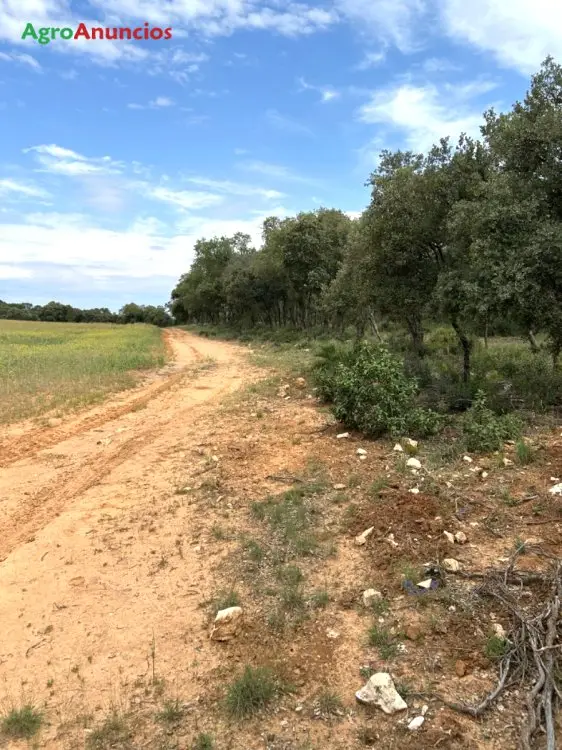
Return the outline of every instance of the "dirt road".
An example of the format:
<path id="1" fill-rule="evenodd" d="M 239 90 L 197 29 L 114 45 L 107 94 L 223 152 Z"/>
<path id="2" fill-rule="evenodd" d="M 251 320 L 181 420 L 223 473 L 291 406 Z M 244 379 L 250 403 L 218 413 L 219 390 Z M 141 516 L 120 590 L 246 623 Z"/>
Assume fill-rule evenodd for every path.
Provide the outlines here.
<path id="1" fill-rule="evenodd" d="M 184 613 L 191 597 L 199 601 L 210 571 L 201 566 L 197 546 L 189 543 L 197 534 L 198 521 L 185 498 L 174 493 L 213 461 L 208 437 L 213 434 L 214 415 L 222 400 L 251 376 L 240 347 L 198 338 L 182 331 L 166 332 L 174 357 L 173 363 L 133 390 L 112 398 L 101 406 L 49 428 L 16 427 L 0 443 L 0 619 L 3 627 L 0 642 L 0 705 L 42 704 L 50 694 L 51 735 L 43 738 L 42 747 L 67 747 L 59 728 L 77 716 L 120 703 L 122 693 L 149 668 L 170 676 L 176 673 L 178 642 L 196 659 L 194 631 L 200 633 L 203 621 L 194 623 Z"/>

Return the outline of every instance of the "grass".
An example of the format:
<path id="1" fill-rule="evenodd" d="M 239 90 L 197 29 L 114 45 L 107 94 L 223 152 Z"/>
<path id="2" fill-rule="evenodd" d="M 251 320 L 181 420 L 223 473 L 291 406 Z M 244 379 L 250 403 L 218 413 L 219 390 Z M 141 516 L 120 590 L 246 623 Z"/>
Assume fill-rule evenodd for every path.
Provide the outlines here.
<path id="1" fill-rule="evenodd" d="M 505 654 L 508 647 L 508 641 L 500 636 L 493 634 L 487 638 L 485 646 L 485 654 L 488 659 L 493 660 L 500 660 Z"/>
<path id="2" fill-rule="evenodd" d="M 183 716 L 184 712 L 179 699 L 164 702 L 163 710 L 157 713 L 156 718 L 163 723 L 172 724 L 177 723 Z"/>
<path id="3" fill-rule="evenodd" d="M 87 736 L 86 743 L 87 750 L 105 750 L 126 742 L 129 738 L 129 730 L 124 718 L 115 711 L 99 726 L 95 729 Z"/>
<path id="4" fill-rule="evenodd" d="M 377 647 L 380 655 L 382 659 L 389 659 L 395 656 L 398 652 L 398 645 L 390 632 L 385 627 L 374 624 L 368 631 L 368 642 L 370 646 Z"/>
<path id="5" fill-rule="evenodd" d="M 312 607 L 316 609 L 323 609 L 327 607 L 330 601 L 329 593 L 325 590 L 319 590 L 312 593 L 310 600 Z"/>
<path id="6" fill-rule="evenodd" d="M 308 501 L 306 488 L 300 487 L 287 491 L 280 496 L 270 497 L 261 502 L 254 502 L 252 506 L 253 514 L 260 520 L 268 522 L 289 556 L 305 556 L 313 554 L 318 544 L 316 539 L 310 530 L 311 523 L 312 509 Z"/>
<path id="7" fill-rule="evenodd" d="M 162 365 L 165 361 L 165 349 L 160 329 L 146 325 L 129 325 L 52 323 L 0 320 L 0 424 L 38 416 L 50 411 L 82 407 L 97 402 L 108 394 L 134 385 L 133 372 Z"/>
<path id="8" fill-rule="evenodd" d="M 196 739 L 192 747 L 192 750 L 211 750 L 215 747 L 213 739 L 211 735 L 206 733 L 200 733 Z"/>
<path id="9" fill-rule="evenodd" d="M 246 666 L 243 674 L 230 685 L 226 698 L 226 705 L 228 713 L 233 717 L 239 719 L 248 717 L 256 714 L 268 706 L 278 696 L 280 689 L 278 681 L 270 669 L 263 667 L 254 668 Z"/>
<path id="10" fill-rule="evenodd" d="M 213 602 L 213 608 L 215 614 L 222 610 L 240 605 L 240 597 L 237 591 L 233 589 L 219 592 Z"/>
<path id="11" fill-rule="evenodd" d="M 7 737 L 15 739 L 28 739 L 34 736 L 39 730 L 43 722 L 43 714 L 33 706 L 29 704 L 18 709 L 14 708 L 6 715 L 1 719 L 0 726 L 1 733 Z"/>
<path id="12" fill-rule="evenodd" d="M 315 704 L 319 714 L 324 717 L 328 717 L 341 715 L 344 709 L 342 701 L 338 694 L 328 690 L 323 690 L 316 698 Z"/>
<path id="13" fill-rule="evenodd" d="M 533 462 L 536 458 L 535 453 L 529 444 L 522 439 L 520 439 L 515 446 L 515 451 L 517 462 L 521 465 L 527 465 Z"/>

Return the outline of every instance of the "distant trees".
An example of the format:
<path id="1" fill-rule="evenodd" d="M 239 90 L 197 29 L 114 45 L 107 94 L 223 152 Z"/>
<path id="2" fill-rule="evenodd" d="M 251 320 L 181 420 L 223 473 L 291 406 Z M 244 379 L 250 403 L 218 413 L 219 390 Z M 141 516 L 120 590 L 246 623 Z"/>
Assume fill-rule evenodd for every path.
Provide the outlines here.
<path id="1" fill-rule="evenodd" d="M 103 323 L 111 323 L 122 324 L 138 322 L 142 322 L 162 327 L 173 325 L 173 319 L 163 306 L 140 306 L 134 303 L 130 303 L 122 307 L 119 313 L 113 313 L 107 308 L 80 309 L 54 301 L 42 306 L 29 303 L 8 303 L 0 300 L 0 319 L 24 320 L 52 322 Z"/>
<path id="2" fill-rule="evenodd" d="M 281 220 L 270 216 L 263 224 L 263 247 L 254 249 L 245 235 L 199 240 L 194 263 L 172 292 L 171 310 L 179 322 L 220 323 L 237 326 L 292 326 L 307 329 L 317 326 L 337 331 L 353 324 L 360 338 L 369 326 L 377 336 L 379 319 L 393 320 L 409 332 L 412 351 L 422 359 L 425 353 L 424 329 L 429 319 L 451 324 L 463 353 L 462 380 L 470 379 L 473 336 L 502 331 L 527 335 L 535 350 L 537 332 L 545 334 L 556 365 L 562 351 L 562 68 L 549 56 L 532 79 L 527 96 L 504 115 L 486 111 L 479 141 L 463 135 L 454 146 L 444 138 L 425 154 L 383 151 L 377 168 L 370 177 L 371 201 L 359 219 L 352 220 L 339 210 L 325 208 Z"/>

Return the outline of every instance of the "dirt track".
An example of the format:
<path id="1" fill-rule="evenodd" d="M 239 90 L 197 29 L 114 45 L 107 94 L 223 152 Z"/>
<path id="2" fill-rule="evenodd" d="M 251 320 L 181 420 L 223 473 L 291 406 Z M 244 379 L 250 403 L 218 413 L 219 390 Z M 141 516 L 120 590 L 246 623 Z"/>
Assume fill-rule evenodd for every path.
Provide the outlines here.
<path id="1" fill-rule="evenodd" d="M 202 568 L 196 547 L 181 548 L 182 568 L 168 567 L 165 577 L 158 577 L 158 571 L 169 564 L 163 545 L 175 556 L 184 541 L 173 532 L 196 533 L 197 520 L 175 493 L 203 460 L 192 451 L 212 432 L 214 411 L 225 395 L 239 388 L 249 371 L 239 348 L 220 342 L 207 341 L 177 330 L 166 333 L 175 356 L 175 362 L 143 384 L 53 428 L 39 429 L 27 425 L 12 429 L 0 444 L 0 606 L 2 629 L 0 644 L 0 705 L 29 701 L 43 703 L 47 683 L 52 689 L 61 722 L 119 701 L 122 687 L 139 677 L 138 664 L 146 667 L 154 631 L 157 669 L 169 674 L 174 672 L 175 650 L 168 651 L 165 644 L 183 642 L 190 620 L 177 612 L 191 596 L 200 599 L 208 572 Z M 165 503 L 170 514 L 162 520 L 162 507 L 152 512 L 159 500 Z M 159 526 L 159 544 L 150 544 Z M 67 747 L 54 741 L 44 747 Z"/>

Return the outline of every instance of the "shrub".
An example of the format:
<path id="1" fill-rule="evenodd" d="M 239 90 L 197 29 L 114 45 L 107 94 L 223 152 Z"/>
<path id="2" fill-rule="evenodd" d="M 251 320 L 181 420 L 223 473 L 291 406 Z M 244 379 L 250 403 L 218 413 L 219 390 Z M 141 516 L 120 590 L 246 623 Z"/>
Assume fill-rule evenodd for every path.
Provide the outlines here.
<path id="1" fill-rule="evenodd" d="M 1 732 L 6 736 L 16 739 L 28 739 L 34 736 L 39 730 L 43 721 L 43 715 L 31 705 L 27 705 L 19 709 L 13 709 L 5 716 L 1 719 Z"/>
<path id="2" fill-rule="evenodd" d="M 387 433 L 393 436 L 408 434 L 428 435 L 437 432 L 442 419 L 434 412 L 420 408 L 417 404 L 418 385 L 416 380 L 405 375 L 403 362 L 384 347 L 361 342 L 352 349 L 339 348 L 334 345 L 322 348 L 320 359 L 313 370 L 321 395 L 333 403 L 333 412 L 338 420 L 371 436 L 378 437 Z"/>
<path id="3" fill-rule="evenodd" d="M 262 667 L 253 668 L 247 665 L 242 676 L 232 683 L 228 691 L 226 702 L 228 712 L 236 718 L 240 718 L 255 714 L 267 706 L 277 695 L 279 691 L 279 685 L 270 669 Z"/>
<path id="4" fill-rule="evenodd" d="M 521 420 L 512 414 L 497 416 L 486 404 L 486 398 L 483 392 L 479 391 L 476 396 L 473 406 L 465 415 L 462 421 L 462 430 L 468 451 L 489 452 L 501 449 L 505 441 L 518 437 L 521 432 L 522 426 Z"/>

